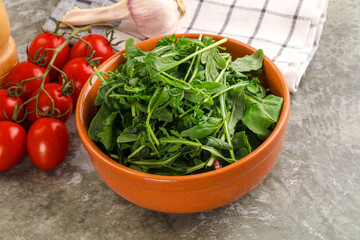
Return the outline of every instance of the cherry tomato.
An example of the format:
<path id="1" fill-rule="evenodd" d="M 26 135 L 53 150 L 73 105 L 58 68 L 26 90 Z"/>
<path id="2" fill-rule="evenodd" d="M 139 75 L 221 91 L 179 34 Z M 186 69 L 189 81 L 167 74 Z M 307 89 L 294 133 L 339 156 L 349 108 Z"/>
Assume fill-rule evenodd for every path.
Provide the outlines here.
<path id="1" fill-rule="evenodd" d="M 5 171 L 11 168 L 17 164 L 24 156 L 26 152 L 26 133 L 25 129 L 18 124 L 13 122 L 7 121 L 0 121 L 0 171 Z"/>
<path id="2" fill-rule="evenodd" d="M 66 63 L 62 70 L 67 76 L 67 80 L 69 81 L 73 81 L 74 87 L 74 91 L 72 95 L 73 103 L 76 107 L 76 103 L 81 90 L 84 85 L 89 78 L 94 72 L 93 67 L 89 64 L 85 58 L 75 58 Z M 58 80 L 59 84 L 61 84 L 63 80 L 62 79 L 62 75 L 59 75 Z"/>
<path id="3" fill-rule="evenodd" d="M 55 83 L 44 84 L 44 90 L 50 95 L 54 102 L 54 117 L 59 119 L 64 122 L 66 122 L 70 116 L 72 112 L 73 108 L 73 104 L 72 99 L 70 95 L 66 95 L 62 93 L 62 85 Z M 26 119 L 31 123 L 35 122 L 37 119 L 43 117 L 40 115 L 45 115 L 52 112 L 52 105 L 51 100 L 47 94 L 42 90 L 38 99 L 38 104 L 39 114 L 36 113 L 36 99 L 30 101 L 27 105 L 27 114 Z M 33 97 L 38 94 L 38 90 L 35 90 L 31 96 Z"/>
<path id="4" fill-rule="evenodd" d="M 65 158 L 67 154 L 69 148 L 70 142 L 70 137 L 68 129 L 62 121 L 53 118 L 43 117 L 34 122 L 29 129 L 28 134 L 26 138 L 26 147 L 30 158 L 34 164 L 38 167 L 43 170 L 48 170 L 54 168 L 60 164 Z"/>
<path id="5" fill-rule="evenodd" d="M 43 54 L 45 48 L 54 49 L 58 48 L 65 40 L 64 37 L 44 32 L 36 36 L 31 43 L 28 50 L 28 55 L 29 59 L 33 59 L 34 61 L 38 60 L 38 57 L 34 57 L 37 51 L 37 56 Z M 69 53 L 69 47 L 67 44 L 58 54 L 54 62 L 54 66 L 60 69 L 64 66 L 68 59 Z M 51 60 L 53 53 L 52 51 L 46 51 L 44 59 L 39 63 L 42 64 L 47 63 L 43 66 L 46 68 Z M 51 79 L 52 79 L 58 76 L 59 72 L 52 68 L 49 73 Z"/>
<path id="6" fill-rule="evenodd" d="M 0 121 L 7 120 L 12 120 L 13 115 L 16 105 L 16 110 L 17 112 L 19 108 L 22 103 L 23 103 L 20 97 L 13 97 L 8 94 L 7 90 L 3 89 L 0 89 Z M 24 108 L 21 108 L 15 120 L 21 120 L 23 116 L 24 112 Z"/>
<path id="7" fill-rule="evenodd" d="M 106 60 L 113 55 L 113 50 L 110 44 L 106 38 L 100 35 L 96 34 L 91 34 L 87 35 L 82 38 L 92 46 L 92 50 L 96 51 L 95 52 L 94 57 L 95 58 L 101 57 L 100 61 L 100 64 L 104 62 Z M 87 44 L 80 40 L 78 40 L 71 49 L 69 59 L 72 59 L 80 57 L 85 57 L 85 48 L 86 50 L 86 57 L 90 57 L 90 47 L 86 48 Z"/>
<path id="8" fill-rule="evenodd" d="M 18 63 L 16 66 L 11 69 L 5 81 L 5 85 L 7 89 L 13 86 L 16 86 L 22 82 L 20 81 L 27 79 L 37 77 L 43 75 L 45 72 L 45 68 L 42 67 L 35 64 L 31 62 L 27 61 L 27 62 Z M 35 78 L 37 79 L 30 80 L 23 83 L 22 88 L 23 92 L 20 96 L 23 102 L 27 100 L 30 96 L 32 92 L 40 87 L 42 80 L 41 78 Z M 49 83 L 50 79 L 48 75 L 45 78 L 45 83 Z M 21 90 L 19 89 L 18 94 Z"/>

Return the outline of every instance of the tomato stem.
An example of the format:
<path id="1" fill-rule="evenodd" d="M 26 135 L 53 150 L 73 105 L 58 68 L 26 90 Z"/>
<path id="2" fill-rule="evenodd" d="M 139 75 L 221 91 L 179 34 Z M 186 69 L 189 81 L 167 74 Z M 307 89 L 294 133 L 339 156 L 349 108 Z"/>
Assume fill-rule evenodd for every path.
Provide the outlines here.
<path id="1" fill-rule="evenodd" d="M 42 31 L 42 32 L 51 34 L 55 35 L 59 37 L 64 35 L 64 33 L 59 33 L 58 30 L 59 32 L 59 28 L 60 22 L 57 22 L 56 25 L 55 30 L 53 31 L 48 30 L 44 28 L 43 24 L 42 23 L 40 27 Z"/>
<path id="2" fill-rule="evenodd" d="M 84 52 L 84 56 L 88 64 L 93 67 L 98 67 L 100 64 L 100 59 L 103 57 L 94 58 L 95 51 L 92 47 L 91 44 L 82 38 L 77 38 L 86 44 L 86 46 Z M 89 57 L 87 57 L 87 50 L 89 47 L 90 53 Z"/>
<path id="3" fill-rule="evenodd" d="M 23 84 L 28 81 L 41 78 L 41 82 L 40 86 L 36 95 L 28 99 L 24 102 L 17 108 L 14 109 L 13 119 L 16 119 L 22 108 L 25 108 L 24 118 L 16 122 L 24 121 L 27 114 L 27 110 L 25 107 L 28 103 L 35 100 L 36 102 L 36 116 L 46 116 L 51 117 L 58 118 L 66 114 L 70 109 L 64 114 L 60 114 L 60 110 L 55 108 L 55 103 L 53 99 L 50 95 L 44 88 L 45 80 L 51 69 L 54 69 L 59 72 L 62 76 L 63 81 L 62 84 L 62 93 L 65 95 L 69 95 L 73 93 L 74 89 L 73 83 L 67 79 L 66 74 L 61 70 L 54 65 L 54 61 L 61 50 L 66 47 L 73 38 L 78 38 L 79 40 L 78 34 L 82 32 L 89 32 L 90 34 L 92 28 L 96 26 L 102 26 L 107 27 L 114 28 L 114 26 L 110 24 L 101 24 L 103 23 L 89 25 L 84 27 L 78 28 L 64 22 L 58 21 L 55 28 L 55 31 L 53 32 L 46 30 L 41 26 L 42 31 L 59 36 L 58 30 L 61 23 L 72 29 L 71 33 L 65 40 L 61 45 L 54 49 L 45 48 L 42 54 L 39 53 L 43 48 L 38 49 L 35 54 L 33 59 L 29 57 L 29 44 L 27 45 L 26 50 L 27 55 L 31 62 L 33 62 L 40 66 L 44 66 L 49 59 L 47 59 L 47 52 L 52 50 L 53 55 L 48 64 L 45 71 L 41 76 L 30 78 L 23 80 L 18 84 L 14 86 L 8 88 L 8 92 L 10 96 L 20 96 L 23 92 Z M 46 109 L 45 110 L 45 114 L 40 113 L 38 104 L 40 95 L 43 91 L 49 98 L 51 102 L 51 107 Z M 93 64 L 100 59 L 93 58 L 94 53 L 90 44 L 85 41 L 84 42 L 90 47 L 91 53 L 90 57 Z M 44 64 L 41 62 L 45 60 Z"/>
<path id="4" fill-rule="evenodd" d="M 115 43 L 113 43 L 114 39 L 114 32 L 115 28 L 110 28 L 112 29 L 107 30 L 105 34 L 108 41 L 111 47 L 113 47 L 113 48 L 122 42 L 124 41 L 122 40 L 121 40 Z"/>

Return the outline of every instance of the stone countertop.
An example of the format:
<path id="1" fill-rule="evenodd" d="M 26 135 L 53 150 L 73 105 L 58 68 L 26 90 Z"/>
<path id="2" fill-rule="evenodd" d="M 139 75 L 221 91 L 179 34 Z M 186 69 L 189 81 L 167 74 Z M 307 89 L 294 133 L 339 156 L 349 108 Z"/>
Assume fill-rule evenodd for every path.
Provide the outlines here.
<path id="1" fill-rule="evenodd" d="M 195 214 L 177 215 L 154 212 L 134 205 L 114 193 L 100 178 L 94 169 L 80 140 L 76 130 L 74 114 L 67 123 L 71 136 L 71 144 L 68 156 L 60 166 L 53 170 L 43 171 L 35 167 L 27 156 L 10 171 L 0 173 L 0 239 L 37 239 L 195 239 L 359 239 L 360 233 L 360 97 L 360 70 L 359 66 L 360 52 L 360 7 L 357 0 L 329 0 L 328 14 L 319 48 L 304 77 L 297 93 L 291 95 L 291 111 L 284 148 L 274 168 L 265 180 L 255 189 L 247 195 L 233 203 L 218 209 Z M 26 44 L 40 32 L 40 25 L 56 6 L 59 0 L 3 0 L 9 14 L 12 35 L 17 43 L 20 60 L 24 60 Z"/>

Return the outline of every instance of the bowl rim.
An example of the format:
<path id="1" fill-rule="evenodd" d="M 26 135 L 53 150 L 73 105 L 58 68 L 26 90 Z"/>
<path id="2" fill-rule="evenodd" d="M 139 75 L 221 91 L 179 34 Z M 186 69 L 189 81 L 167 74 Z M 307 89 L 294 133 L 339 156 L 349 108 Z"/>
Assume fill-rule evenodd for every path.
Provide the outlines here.
<path id="1" fill-rule="evenodd" d="M 281 71 L 271 59 L 265 55 L 264 59 L 271 68 L 273 68 L 280 81 L 281 87 L 284 95 L 283 100 L 283 104 L 279 119 L 274 129 L 264 142 L 252 152 L 238 161 L 216 170 L 197 174 L 177 176 L 159 175 L 137 171 L 121 164 L 112 159 L 102 152 L 87 134 L 87 130 L 83 123 L 83 117 L 80 115 L 81 111 L 84 107 L 80 102 L 85 98 L 84 94 L 88 93 L 91 88 L 90 83 L 90 79 L 86 82 L 79 96 L 76 108 L 76 125 L 81 139 L 85 148 L 93 154 L 98 159 L 109 166 L 115 168 L 120 171 L 133 176 L 143 178 L 148 180 L 152 180 L 164 182 L 184 182 L 198 180 L 204 180 L 216 176 L 225 174 L 239 167 L 246 165 L 259 155 L 270 145 L 286 126 L 290 110 L 290 95 L 286 80 Z M 235 39 L 219 35 L 203 33 L 181 33 L 176 34 L 176 38 L 184 36 L 191 38 L 198 38 L 199 35 L 221 38 L 227 38 L 228 41 L 232 41 L 253 52 L 255 52 L 257 49 L 245 43 Z M 107 68 L 115 62 L 126 51 L 123 49 L 104 62 L 99 68 L 100 71 Z M 144 44 L 147 42 L 157 41 L 166 35 L 140 41 L 135 46 Z"/>

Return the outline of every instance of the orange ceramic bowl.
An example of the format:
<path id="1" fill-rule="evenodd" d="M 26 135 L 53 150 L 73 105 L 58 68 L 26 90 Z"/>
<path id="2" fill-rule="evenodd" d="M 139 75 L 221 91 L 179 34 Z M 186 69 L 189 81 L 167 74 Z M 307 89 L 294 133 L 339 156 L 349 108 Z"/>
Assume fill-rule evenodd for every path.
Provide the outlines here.
<path id="1" fill-rule="evenodd" d="M 79 135 L 89 155 L 94 167 L 104 182 L 120 196 L 135 204 L 145 208 L 162 212 L 175 213 L 188 213 L 199 212 L 217 208 L 233 202 L 251 191 L 268 175 L 279 157 L 285 138 L 287 121 L 289 116 L 290 102 L 289 91 L 285 79 L 277 67 L 269 58 L 265 57 L 264 61 L 262 81 L 270 89 L 273 94 L 284 98 L 283 106 L 277 126 L 265 142 L 250 154 L 239 161 L 214 171 L 186 176 L 162 176 L 140 172 L 124 166 L 113 160 L 103 153 L 88 136 L 87 132 L 89 125 L 97 110 L 94 104 L 98 89 L 101 83 L 97 78 L 93 78 L 91 87 L 88 80 L 80 94 L 76 109 L 76 122 Z M 226 47 L 226 51 L 232 54 L 233 58 L 251 54 L 256 51 L 253 47 L 236 40 L 228 38 L 227 42 L 222 45 Z M 105 62 L 99 69 L 105 71 L 114 71 L 119 65 L 125 61 L 121 51 Z M 144 51 L 152 50 L 161 36 L 140 42 L 136 45 Z M 199 34 L 192 33 L 190 34 L 178 34 L 177 37 L 199 38 Z M 217 41 L 224 37 L 220 36 L 207 34 Z"/>

